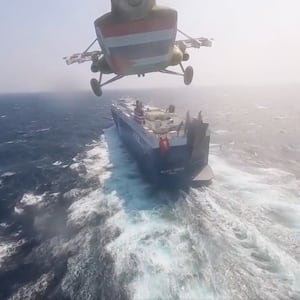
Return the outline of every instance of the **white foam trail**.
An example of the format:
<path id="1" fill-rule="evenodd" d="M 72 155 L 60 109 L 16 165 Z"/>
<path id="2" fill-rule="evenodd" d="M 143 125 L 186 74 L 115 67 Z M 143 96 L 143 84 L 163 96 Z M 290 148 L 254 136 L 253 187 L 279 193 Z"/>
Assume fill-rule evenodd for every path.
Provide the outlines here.
<path id="1" fill-rule="evenodd" d="M 211 273 L 216 290 L 222 287 L 227 296 L 236 299 L 251 299 L 259 297 L 265 299 L 287 299 L 299 296 L 299 291 L 300 259 L 300 239 L 299 230 L 300 220 L 298 216 L 300 211 L 299 192 L 295 189 L 299 184 L 292 174 L 273 169 L 251 169 L 252 173 L 232 167 L 217 156 L 212 155 L 211 160 L 216 176 L 214 183 L 211 188 L 201 191 L 194 190 L 190 196 L 186 195 L 181 202 L 178 202 L 178 215 L 187 225 L 196 244 L 203 243 L 203 235 L 207 235 L 208 244 L 204 247 L 208 253 L 209 261 L 207 274 Z M 285 225 L 279 223 L 272 213 L 278 205 L 288 210 L 290 214 L 286 216 L 284 210 L 279 213 L 285 220 Z"/>
<path id="2" fill-rule="evenodd" d="M 119 278 L 127 278 L 125 283 L 133 299 L 175 299 L 197 299 L 202 298 L 213 299 L 211 291 L 201 283 L 201 259 L 191 250 L 193 246 L 190 242 L 187 231 L 176 219 L 173 212 L 168 206 L 161 204 L 172 200 L 167 193 L 154 193 L 150 186 L 141 179 L 135 162 L 131 158 L 123 147 L 113 128 L 105 132 L 105 137 L 99 142 L 89 146 L 91 148 L 83 159 L 76 158 L 72 168 L 80 169 L 83 165 L 86 170 L 85 177 L 97 177 L 103 187 L 78 198 L 69 209 L 68 224 L 78 228 L 82 228 L 98 219 L 107 221 L 101 224 L 102 231 L 105 226 L 109 232 L 113 232 L 118 228 L 120 232 L 119 237 L 114 239 L 107 245 L 107 249 L 114 259 L 117 274 Z M 67 282 L 71 280 L 68 276 L 64 283 L 65 289 L 71 289 Z M 80 268 L 75 265 L 76 258 L 71 268 Z"/>
<path id="3" fill-rule="evenodd" d="M 82 264 L 90 256 L 92 232 L 87 226 L 100 220 L 99 231 L 103 229 L 106 234 L 119 230 L 119 234 L 111 238 L 106 247 L 107 251 L 113 256 L 118 277 L 128 289 L 132 299 L 286 299 L 299 297 L 300 260 L 299 245 L 299 184 L 292 174 L 275 169 L 267 169 L 244 166 L 243 169 L 232 166 L 216 155 L 218 148 L 214 148 L 210 160 L 216 175 L 213 185 L 209 188 L 191 191 L 189 195 L 183 193 L 179 199 L 173 199 L 171 194 L 154 192 L 149 185 L 142 181 L 135 163 L 121 145 L 114 129 L 109 129 L 102 140 L 91 145 L 84 159 L 77 157 L 71 167 L 79 171 L 82 176 L 89 178 L 97 178 L 101 187 L 95 190 L 72 191 L 69 196 L 78 198 L 69 209 L 69 225 L 85 229 L 76 237 L 77 241 L 74 245 L 81 244 L 82 253 L 72 258 L 69 264 L 69 272 L 63 283 L 64 289 L 71 289 L 74 274 L 82 273 L 87 267 Z M 84 296 L 89 286 L 84 286 Z"/>
<path id="4" fill-rule="evenodd" d="M 14 207 L 14 212 L 18 215 L 22 215 L 24 213 L 24 209 L 17 206 Z"/>
<path id="5" fill-rule="evenodd" d="M 69 209 L 69 216 L 68 223 L 73 226 L 80 227 L 84 226 L 96 218 L 100 218 L 109 216 L 111 210 L 114 214 L 122 208 L 122 204 L 119 199 L 115 199 L 113 194 L 105 196 L 101 191 L 93 191 L 86 196 L 80 199 L 72 204 Z"/>
<path id="6" fill-rule="evenodd" d="M 185 227 L 175 219 L 173 214 L 163 208 L 161 210 L 153 211 L 141 211 L 136 213 L 135 217 L 129 216 L 125 216 L 123 223 L 123 231 L 118 238 L 108 245 L 109 250 L 115 259 L 117 274 L 121 277 L 128 277 L 128 287 L 134 299 L 214 299 L 213 295 L 209 287 L 203 284 L 203 276 L 201 268 L 205 258 L 200 255 L 195 251 L 194 246 L 190 239 L 189 234 Z"/>

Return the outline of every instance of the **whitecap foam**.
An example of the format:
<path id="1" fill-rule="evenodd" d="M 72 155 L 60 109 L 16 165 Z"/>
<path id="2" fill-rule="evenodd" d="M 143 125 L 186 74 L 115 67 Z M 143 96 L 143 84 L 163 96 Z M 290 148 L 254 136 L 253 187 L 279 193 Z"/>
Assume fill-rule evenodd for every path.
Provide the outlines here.
<path id="1" fill-rule="evenodd" d="M 68 198 L 75 198 L 76 200 L 69 208 L 69 212 L 68 223 L 76 225 L 86 225 L 89 221 L 89 220 L 95 216 L 100 216 L 107 213 L 114 207 L 118 211 L 122 206 L 122 202 L 115 197 L 115 192 L 113 191 L 105 193 L 102 188 L 94 190 L 86 190 L 74 189 L 63 195 Z M 73 170 L 80 170 L 81 166 L 85 168 L 86 172 L 83 176 L 87 178 L 92 178 L 96 176 L 99 180 L 99 188 L 101 185 L 105 186 L 105 184 L 110 178 L 112 173 L 111 171 L 112 165 L 109 156 L 107 144 L 103 135 L 99 141 L 88 146 L 92 148 L 87 151 L 84 158 L 80 160 L 79 156 L 74 158 L 75 163 L 70 166 Z"/>
<path id="2" fill-rule="evenodd" d="M 74 170 L 78 170 L 80 166 L 80 164 L 79 163 L 75 163 L 71 165 L 70 164 L 70 169 Z"/>
<path id="3" fill-rule="evenodd" d="M 47 132 L 51 130 L 51 128 L 41 128 L 43 129 L 39 129 L 34 132 L 39 133 Z"/>
<path id="4" fill-rule="evenodd" d="M 10 226 L 6 223 L 0 223 L 0 227 L 3 228 L 7 228 Z"/>
<path id="5" fill-rule="evenodd" d="M 11 177 L 17 174 L 14 172 L 6 172 L 0 175 L 2 176 L 0 177 L 4 178 Z"/>
<path id="6" fill-rule="evenodd" d="M 121 209 L 122 205 L 119 201 L 114 202 L 114 196 L 104 196 L 101 191 L 94 191 L 90 193 L 74 202 L 69 208 L 69 212 L 68 221 L 69 226 L 82 227 L 89 224 L 89 223 L 102 217 L 105 218 L 111 213 Z"/>
<path id="7" fill-rule="evenodd" d="M 55 166 L 59 166 L 62 165 L 62 162 L 60 161 L 56 161 L 51 165 Z"/>
<path id="8" fill-rule="evenodd" d="M 31 193 L 27 193 L 29 194 L 24 194 L 21 200 L 20 199 L 20 204 L 23 206 L 35 206 L 39 205 L 43 202 L 45 194 L 41 195 L 35 195 Z"/>
<path id="9" fill-rule="evenodd" d="M 12 250 L 14 247 L 14 245 L 13 244 L 5 243 L 0 242 L 0 267 L 1 267 L 3 263 L 8 256 L 10 256 L 10 254 Z"/>
<path id="10" fill-rule="evenodd" d="M 36 281 L 35 283 L 30 282 L 32 283 L 27 284 L 16 291 L 10 299 L 18 300 L 29 299 L 41 299 L 45 298 L 45 294 L 47 289 L 51 283 L 55 280 L 55 275 L 51 272 L 49 272 L 49 273 L 41 275 Z"/>

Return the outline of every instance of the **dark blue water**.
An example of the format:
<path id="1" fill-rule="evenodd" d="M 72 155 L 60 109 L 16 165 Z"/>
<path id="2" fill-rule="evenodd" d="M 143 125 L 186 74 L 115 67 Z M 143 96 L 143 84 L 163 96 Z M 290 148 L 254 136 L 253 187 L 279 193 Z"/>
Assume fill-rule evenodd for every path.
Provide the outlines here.
<path id="1" fill-rule="evenodd" d="M 77 172 L 69 168 L 70 164 L 74 163 L 73 158 L 85 150 L 86 145 L 99 138 L 105 128 L 112 126 L 110 115 L 110 99 L 100 102 L 88 93 L 72 95 L 32 94 L 4 95 L 0 97 L 0 171 L 1 175 L 0 198 L 0 223 L 8 224 L 0 232 L 5 241 L 16 243 L 23 239 L 16 252 L 0 270 L 0 298 L 5 299 L 21 286 L 38 278 L 56 265 L 55 277 L 51 286 L 44 295 L 50 297 L 61 277 L 65 271 L 67 258 L 55 258 L 54 263 L 51 258 L 46 260 L 24 259 L 28 254 L 43 241 L 56 235 L 61 231 L 68 234 L 65 228 L 65 208 L 71 204 L 60 196 L 76 187 L 81 189 L 92 184 L 79 179 Z M 46 207 L 44 212 L 48 215 L 42 234 L 34 229 L 34 218 L 39 212 L 33 207 L 28 209 L 25 214 L 19 215 L 14 211 L 24 194 L 45 195 Z M 56 214 L 55 224 L 53 224 L 51 215 Z M 55 292 L 53 297 L 58 297 Z"/>
<path id="2" fill-rule="evenodd" d="M 108 91 L 100 100 L 89 93 L 63 94 L 24 94 L 0 96 L 0 299 L 257 299 L 300 299 L 300 218 L 299 169 L 300 141 L 298 91 L 281 92 L 268 90 L 206 88 L 199 90 L 183 89 L 172 91 L 159 90 L 153 91 L 118 92 Z M 175 103 L 179 112 L 203 110 L 205 120 L 211 124 L 212 138 L 210 162 L 217 177 L 209 188 L 191 189 L 190 193 L 158 191 L 143 180 L 133 159 L 122 145 L 114 129 L 110 113 L 110 103 L 121 95 L 137 95 L 149 103 L 164 105 Z"/>
<path id="3" fill-rule="evenodd" d="M 68 168 L 58 168 L 52 165 L 57 161 L 62 161 L 65 165 L 71 163 L 74 156 L 84 149 L 85 145 L 98 138 L 101 134 L 103 129 L 113 124 L 109 119 L 110 109 L 110 101 L 97 102 L 94 98 L 87 94 L 59 97 L 54 95 L 40 94 L 32 95 L 7 95 L 0 98 L 1 112 L 0 151 L 1 173 L 10 172 L 16 173 L 12 176 L 4 176 L 1 192 L 1 217 L 5 218 L 12 211 L 16 201 L 20 199 L 24 193 L 29 191 L 40 193 L 48 191 L 53 193 L 68 189 L 76 180 Z"/>

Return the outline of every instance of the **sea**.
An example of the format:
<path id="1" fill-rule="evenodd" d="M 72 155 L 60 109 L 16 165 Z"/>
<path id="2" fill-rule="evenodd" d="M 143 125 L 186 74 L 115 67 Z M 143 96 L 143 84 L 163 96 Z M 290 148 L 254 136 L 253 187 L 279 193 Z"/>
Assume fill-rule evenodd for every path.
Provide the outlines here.
<path id="1" fill-rule="evenodd" d="M 95 98 L 91 92 L 58 93 L 4 94 L 0 95 L 0 299 L 156 300 L 273 299 L 300 300 L 300 87 L 283 86 L 231 87 L 215 87 L 139 90 L 105 90 L 102 98 Z M 211 140 L 209 162 L 216 176 L 209 186 L 180 190 L 159 190 L 144 180 L 134 159 L 122 144 L 114 127 L 110 112 L 111 102 L 121 97 L 128 97 L 164 107 L 174 103 L 178 112 L 184 114 L 188 111 L 196 116 L 201 110 L 203 119 L 210 124 Z"/>

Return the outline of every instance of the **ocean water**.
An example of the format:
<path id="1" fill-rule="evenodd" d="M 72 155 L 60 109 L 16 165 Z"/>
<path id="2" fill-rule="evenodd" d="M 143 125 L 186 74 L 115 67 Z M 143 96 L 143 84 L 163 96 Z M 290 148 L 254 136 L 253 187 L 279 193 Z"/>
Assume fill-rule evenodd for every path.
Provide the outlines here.
<path id="1" fill-rule="evenodd" d="M 74 94 L 21 94 L 0 96 L 0 299 L 163 299 L 300 299 L 300 89 L 295 87 L 216 88 L 134 91 L 107 91 L 101 100 L 86 92 Z M 149 103 L 166 106 L 173 103 L 182 114 L 189 110 L 195 114 L 201 109 L 205 120 L 211 124 L 212 141 L 209 160 L 215 174 L 214 182 L 208 187 L 169 191 L 157 190 L 142 179 L 136 164 L 119 140 L 110 115 L 110 101 L 121 96 L 138 97 Z"/>

